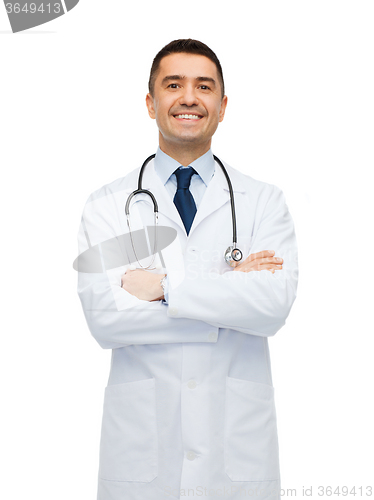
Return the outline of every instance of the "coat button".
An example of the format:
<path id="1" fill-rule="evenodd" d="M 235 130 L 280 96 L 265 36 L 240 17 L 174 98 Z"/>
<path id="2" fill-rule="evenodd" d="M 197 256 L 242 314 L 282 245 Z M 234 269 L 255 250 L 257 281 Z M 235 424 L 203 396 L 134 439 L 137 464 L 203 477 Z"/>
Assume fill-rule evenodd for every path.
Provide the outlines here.
<path id="1" fill-rule="evenodd" d="M 187 384 L 188 388 L 193 389 L 195 389 L 197 385 L 196 381 L 194 380 L 190 380 Z"/>
<path id="2" fill-rule="evenodd" d="M 193 460 L 196 458 L 196 454 L 192 451 L 188 451 L 190 452 L 187 452 L 187 459 L 192 461 Z"/>
<path id="3" fill-rule="evenodd" d="M 172 316 L 177 316 L 178 312 L 178 309 L 173 307 L 169 308 L 169 315 Z"/>
<path id="4" fill-rule="evenodd" d="M 208 336 L 208 340 L 211 342 L 216 342 L 218 337 L 218 336 L 217 332 L 212 332 L 214 331 L 210 332 L 209 332 Z"/>

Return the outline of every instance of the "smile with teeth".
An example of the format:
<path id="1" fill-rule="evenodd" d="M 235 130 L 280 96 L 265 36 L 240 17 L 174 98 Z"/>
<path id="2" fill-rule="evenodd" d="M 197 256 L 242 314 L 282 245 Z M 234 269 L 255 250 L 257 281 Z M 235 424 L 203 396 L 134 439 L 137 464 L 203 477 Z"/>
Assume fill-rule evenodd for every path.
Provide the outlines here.
<path id="1" fill-rule="evenodd" d="M 191 114 L 180 114 L 178 115 L 174 115 L 175 118 L 180 119 L 184 119 L 197 120 L 202 118 L 202 116 Z"/>

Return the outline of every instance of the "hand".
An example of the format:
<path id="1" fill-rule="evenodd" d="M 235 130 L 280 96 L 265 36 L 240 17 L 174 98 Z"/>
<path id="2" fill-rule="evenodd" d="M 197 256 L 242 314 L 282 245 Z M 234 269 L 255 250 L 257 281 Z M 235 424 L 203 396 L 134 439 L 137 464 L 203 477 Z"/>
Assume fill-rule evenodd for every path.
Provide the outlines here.
<path id="1" fill-rule="evenodd" d="M 282 269 L 283 258 L 277 258 L 274 256 L 275 252 L 266 250 L 253 254 L 249 255 L 245 260 L 237 264 L 233 271 L 247 272 L 254 271 L 268 270 L 273 273 L 277 270 Z"/>
<path id="2" fill-rule="evenodd" d="M 163 292 L 160 281 L 165 274 L 155 274 L 142 269 L 129 270 L 129 268 L 122 277 L 121 280 L 121 287 L 129 293 L 137 297 L 139 300 L 152 301 L 160 300 L 164 298 Z"/>

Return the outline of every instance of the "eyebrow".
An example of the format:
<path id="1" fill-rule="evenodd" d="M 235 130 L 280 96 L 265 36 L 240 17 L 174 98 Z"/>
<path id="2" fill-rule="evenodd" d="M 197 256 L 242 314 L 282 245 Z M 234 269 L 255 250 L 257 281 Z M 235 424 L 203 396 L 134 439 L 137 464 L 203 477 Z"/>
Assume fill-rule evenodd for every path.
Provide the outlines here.
<path id="1" fill-rule="evenodd" d="M 165 77 L 164 77 L 162 81 L 162 85 L 166 84 L 168 81 L 183 80 L 187 78 L 183 75 L 169 75 Z M 196 77 L 195 80 L 201 82 L 209 82 L 214 86 L 216 87 L 216 82 L 213 78 L 209 77 L 201 76 L 200 77 Z"/>

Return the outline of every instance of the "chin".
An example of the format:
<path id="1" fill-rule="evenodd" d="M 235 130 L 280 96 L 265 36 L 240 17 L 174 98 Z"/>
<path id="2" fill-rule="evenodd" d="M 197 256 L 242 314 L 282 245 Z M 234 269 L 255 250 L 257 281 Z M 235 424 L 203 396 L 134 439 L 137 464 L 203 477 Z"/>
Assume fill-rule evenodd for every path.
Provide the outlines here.
<path id="1" fill-rule="evenodd" d="M 174 140 L 175 142 L 186 143 L 195 143 L 197 144 L 202 143 L 207 141 L 203 138 L 199 136 L 186 134 L 180 134 L 182 135 L 175 136 Z"/>

